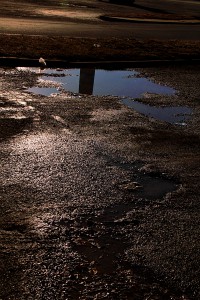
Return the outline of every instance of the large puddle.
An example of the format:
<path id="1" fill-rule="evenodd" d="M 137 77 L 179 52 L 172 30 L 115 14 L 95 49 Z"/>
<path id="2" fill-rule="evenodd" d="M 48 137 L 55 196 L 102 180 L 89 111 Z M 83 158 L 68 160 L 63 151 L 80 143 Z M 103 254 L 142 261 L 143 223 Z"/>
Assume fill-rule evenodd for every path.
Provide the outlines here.
<path id="1" fill-rule="evenodd" d="M 46 69 L 40 73 L 37 86 L 28 89 L 29 92 L 46 96 L 50 96 L 54 94 L 59 94 L 62 90 L 74 93 L 85 94 L 99 96 L 114 95 L 122 98 L 122 103 L 129 107 L 146 116 L 174 124 L 185 125 L 192 112 L 192 108 L 181 106 L 170 107 L 162 106 L 155 106 L 143 103 L 137 100 L 142 98 L 149 94 L 162 95 L 175 95 L 177 91 L 170 87 L 157 84 L 149 79 L 144 77 L 141 77 L 139 72 L 132 70 L 108 70 L 80 68 L 80 69 Z M 25 71 L 38 72 L 38 69 L 30 68 L 17 68 Z"/>
<path id="2" fill-rule="evenodd" d="M 73 93 L 77 93 L 93 95 L 97 96 L 112 95 L 122 97 L 141 98 L 145 93 L 162 94 L 167 95 L 171 95 L 175 94 L 175 90 L 169 87 L 160 85 L 153 82 L 146 78 L 139 78 L 139 73 L 135 71 L 123 70 L 115 70 L 87 69 L 83 68 L 81 69 L 74 69 L 60 70 L 46 69 L 40 78 L 40 83 L 42 86 L 42 81 L 48 82 L 50 86 L 50 81 L 52 82 L 52 86 L 55 83 L 59 84 L 62 88 Z M 38 87 L 34 87 L 29 89 L 30 92 L 37 93 L 41 93 L 42 95 L 49 96 L 52 94 L 52 90 L 45 89 L 45 91 L 41 86 L 41 91 Z"/>

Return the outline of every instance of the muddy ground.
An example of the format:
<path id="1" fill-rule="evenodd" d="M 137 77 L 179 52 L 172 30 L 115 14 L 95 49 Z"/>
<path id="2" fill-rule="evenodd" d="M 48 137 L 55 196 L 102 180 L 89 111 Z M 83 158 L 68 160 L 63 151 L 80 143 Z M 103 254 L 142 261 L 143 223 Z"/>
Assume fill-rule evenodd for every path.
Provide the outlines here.
<path id="1" fill-rule="evenodd" d="M 173 96 L 162 96 L 150 95 L 144 101 L 156 105 L 186 105 L 192 108 L 193 113 L 186 125 L 180 126 L 158 121 L 140 114 L 122 104 L 118 98 L 113 96 L 97 97 L 63 92 L 54 98 L 30 94 L 26 92 L 27 87 L 34 85 L 40 75 L 12 69 L 1 69 L 1 171 L 0 265 L 1 269 L 0 282 L 0 299 L 7 299 L 165 299 L 199 299 L 199 151 L 200 143 L 199 120 L 200 115 L 199 100 L 199 66 L 187 66 L 141 69 L 137 70 L 156 81 L 176 88 L 177 94 Z"/>

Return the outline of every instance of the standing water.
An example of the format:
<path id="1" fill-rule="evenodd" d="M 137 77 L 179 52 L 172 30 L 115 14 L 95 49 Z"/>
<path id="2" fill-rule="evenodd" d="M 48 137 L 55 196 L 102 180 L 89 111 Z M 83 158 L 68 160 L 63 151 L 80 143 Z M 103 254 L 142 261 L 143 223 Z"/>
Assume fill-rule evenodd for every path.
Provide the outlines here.
<path id="1" fill-rule="evenodd" d="M 135 71 L 123 70 L 114 70 L 88 69 L 74 69 L 60 70 L 46 69 L 39 81 L 50 82 L 48 83 L 52 82 L 52 85 L 56 83 L 61 85 L 64 90 L 74 93 L 79 93 L 92 94 L 96 96 L 113 95 L 121 97 L 141 98 L 145 92 L 159 94 L 171 95 L 175 94 L 175 90 L 169 87 L 160 85 L 155 83 L 144 77 L 142 78 L 138 77 L 139 73 Z M 36 87 L 34 87 L 29 89 L 29 91 L 35 93 Z M 48 96 L 52 93 L 47 91 L 41 94 Z"/>
<path id="2" fill-rule="evenodd" d="M 140 102 L 135 98 L 143 98 L 146 93 L 161 95 L 175 95 L 176 91 L 172 88 L 155 83 L 149 79 L 139 75 L 139 72 L 132 70 L 113 70 L 89 69 L 83 68 L 81 69 L 45 69 L 38 80 L 38 86 L 33 87 L 28 89 L 29 92 L 46 96 L 50 96 L 55 93 L 58 94 L 63 90 L 75 93 L 99 96 L 112 95 L 117 96 L 122 98 L 121 102 L 127 106 L 132 108 L 146 116 L 154 118 L 158 120 L 164 121 L 175 124 L 184 125 L 186 120 L 188 120 L 192 111 L 190 108 L 181 106 L 171 107 L 166 107 L 154 106 Z M 30 68 L 27 70 L 34 72 L 38 72 L 38 69 Z M 26 71 L 28 68 L 17 68 Z"/>

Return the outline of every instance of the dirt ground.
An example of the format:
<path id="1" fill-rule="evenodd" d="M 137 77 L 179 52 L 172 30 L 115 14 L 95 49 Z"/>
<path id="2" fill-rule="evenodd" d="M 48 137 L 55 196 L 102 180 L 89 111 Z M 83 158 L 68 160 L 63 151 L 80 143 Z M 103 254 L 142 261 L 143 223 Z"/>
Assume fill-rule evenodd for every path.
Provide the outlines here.
<path id="1" fill-rule="evenodd" d="M 199 41 L 168 41 L 150 40 L 146 41 L 142 40 L 139 41 L 131 38 L 124 39 L 116 38 L 103 39 L 93 38 L 78 38 L 56 37 L 32 36 L 17 35 L 11 36 L 2 34 L 0 37 L 1 46 L 0 55 L 4 57 L 15 57 L 31 59 L 36 59 L 41 56 L 47 60 L 64 60 L 69 62 L 78 61 L 80 62 L 85 61 L 116 61 L 121 60 L 128 61 L 164 59 L 184 59 L 188 60 L 193 59 L 199 59 L 200 47 Z"/>

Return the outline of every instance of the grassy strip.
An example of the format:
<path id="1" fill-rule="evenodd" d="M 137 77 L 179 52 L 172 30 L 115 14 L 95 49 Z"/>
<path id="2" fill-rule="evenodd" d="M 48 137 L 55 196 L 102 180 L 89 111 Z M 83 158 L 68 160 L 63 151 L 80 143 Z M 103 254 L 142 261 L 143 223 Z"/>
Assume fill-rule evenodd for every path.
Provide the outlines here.
<path id="1" fill-rule="evenodd" d="M 58 59 L 72 61 L 93 61 L 98 60 L 102 61 L 107 60 L 135 60 L 168 59 L 200 59 L 200 41 L 187 41 L 171 40 L 167 41 L 153 40 L 120 39 L 116 38 L 108 39 L 75 38 L 59 37 L 38 36 L 14 35 L 0 34 L 0 56 L 7 57 L 29 58 L 30 59 L 37 58 L 41 56 L 47 59 Z"/>

